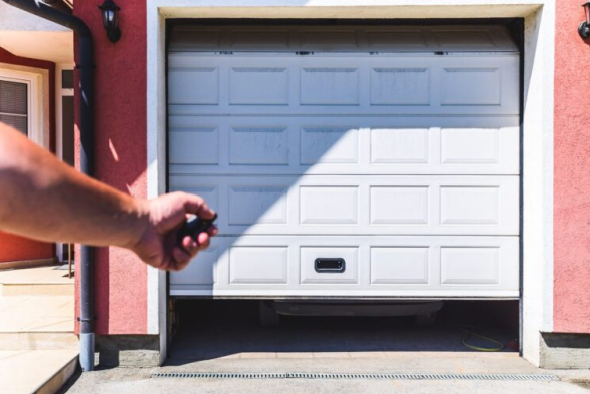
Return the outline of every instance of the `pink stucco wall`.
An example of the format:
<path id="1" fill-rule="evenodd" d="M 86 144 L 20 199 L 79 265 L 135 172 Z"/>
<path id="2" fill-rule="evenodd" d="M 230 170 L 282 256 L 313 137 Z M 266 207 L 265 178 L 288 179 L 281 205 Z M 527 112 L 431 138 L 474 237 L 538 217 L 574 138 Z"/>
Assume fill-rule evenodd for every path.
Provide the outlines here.
<path id="1" fill-rule="evenodd" d="M 590 91 L 590 78 L 586 72 L 590 54 L 590 44 L 582 41 L 575 29 L 584 18 L 581 1 L 558 0 L 556 7 L 555 106 L 554 139 L 554 332 L 575 333 L 590 333 L 590 101 L 587 96 Z"/>
<path id="2" fill-rule="evenodd" d="M 75 14 L 86 22 L 92 31 L 95 47 L 95 174 L 98 179 L 134 196 L 145 198 L 147 192 L 146 175 L 147 160 L 146 129 L 146 25 L 145 0 L 128 0 L 121 2 L 120 23 L 122 27 L 122 37 L 118 43 L 111 43 L 107 38 L 98 7 L 104 0 L 87 0 L 75 2 Z M 117 248 L 104 248 L 97 251 L 96 260 L 96 321 L 97 334 L 142 334 L 147 332 L 147 268 L 133 253 Z M 78 160 L 79 142 L 76 155 Z M 76 126 L 76 134 L 80 133 Z"/>

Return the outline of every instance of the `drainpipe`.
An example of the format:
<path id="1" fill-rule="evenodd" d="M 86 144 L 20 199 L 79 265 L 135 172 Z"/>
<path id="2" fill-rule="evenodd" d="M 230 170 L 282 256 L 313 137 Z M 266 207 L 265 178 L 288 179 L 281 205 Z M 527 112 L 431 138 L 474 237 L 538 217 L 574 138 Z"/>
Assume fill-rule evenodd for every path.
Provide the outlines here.
<path id="1" fill-rule="evenodd" d="M 79 72 L 79 126 L 81 146 L 80 159 L 80 168 L 81 172 L 90 176 L 94 175 L 93 141 L 94 143 L 93 120 L 94 115 L 93 106 L 93 52 L 92 35 L 87 25 L 80 19 L 68 13 L 57 10 L 38 0 L 2 0 L 6 3 L 27 12 L 73 30 L 77 35 L 78 40 L 79 62 L 76 66 Z M 95 344 L 94 321 L 94 251 L 92 247 L 82 245 L 80 257 L 80 301 L 81 305 L 79 318 L 80 324 L 80 363 L 83 371 L 92 371 L 94 367 L 94 350 Z"/>

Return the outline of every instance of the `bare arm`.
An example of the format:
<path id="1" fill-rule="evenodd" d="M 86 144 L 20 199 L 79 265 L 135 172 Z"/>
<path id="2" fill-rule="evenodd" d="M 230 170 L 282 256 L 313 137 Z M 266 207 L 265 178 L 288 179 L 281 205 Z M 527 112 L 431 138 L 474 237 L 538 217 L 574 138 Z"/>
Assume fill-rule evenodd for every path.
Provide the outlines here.
<path id="1" fill-rule="evenodd" d="M 210 236 L 217 234 L 214 228 L 208 233 L 199 234 L 196 242 L 187 237 L 182 240 L 182 247 L 175 244 L 176 231 L 186 218 L 186 214 L 193 214 L 209 220 L 214 214 L 200 197 L 184 193 L 172 193 L 150 201 L 136 199 L 109 186 L 82 174 L 56 159 L 52 154 L 30 142 L 26 137 L 0 122 L 0 230 L 47 242 L 66 242 L 100 246 L 112 245 L 133 250 L 147 263 L 159 268 L 175 270 L 184 268 L 192 256 L 208 246 Z"/>

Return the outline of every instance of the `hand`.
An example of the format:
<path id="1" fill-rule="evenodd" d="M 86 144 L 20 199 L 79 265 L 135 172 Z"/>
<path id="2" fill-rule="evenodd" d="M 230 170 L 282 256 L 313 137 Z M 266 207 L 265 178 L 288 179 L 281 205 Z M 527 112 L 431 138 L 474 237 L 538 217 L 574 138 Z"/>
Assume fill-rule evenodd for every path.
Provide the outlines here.
<path id="1" fill-rule="evenodd" d="M 211 237 L 217 235 L 217 228 L 211 226 L 207 233 L 199 233 L 196 241 L 187 236 L 182 239 L 181 246 L 177 242 L 176 235 L 177 231 L 186 220 L 190 213 L 204 219 L 211 219 L 214 213 L 206 204 L 202 198 L 194 195 L 182 192 L 173 192 L 147 202 L 145 228 L 140 239 L 131 249 L 144 261 L 155 268 L 171 271 L 178 271 L 184 269 L 195 255 L 209 246 Z"/>

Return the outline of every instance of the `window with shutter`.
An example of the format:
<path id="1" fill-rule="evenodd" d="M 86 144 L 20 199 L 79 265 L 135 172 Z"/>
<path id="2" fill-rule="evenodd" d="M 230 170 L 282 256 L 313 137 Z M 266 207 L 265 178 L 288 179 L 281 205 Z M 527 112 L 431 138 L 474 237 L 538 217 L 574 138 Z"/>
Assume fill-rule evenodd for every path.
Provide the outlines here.
<path id="1" fill-rule="evenodd" d="M 28 101 L 28 85 L 29 84 L 5 80 L 0 80 L 0 121 L 13 127 L 25 134 L 28 135 L 28 118 L 29 114 Z"/>

